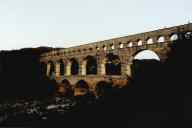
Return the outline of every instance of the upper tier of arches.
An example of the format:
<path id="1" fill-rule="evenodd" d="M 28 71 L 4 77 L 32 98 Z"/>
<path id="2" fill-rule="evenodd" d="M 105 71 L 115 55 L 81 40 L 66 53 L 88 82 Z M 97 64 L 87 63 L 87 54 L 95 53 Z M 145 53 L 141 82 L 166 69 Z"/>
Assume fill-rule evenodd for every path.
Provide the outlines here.
<path id="1" fill-rule="evenodd" d="M 171 43 L 181 38 L 180 33 L 175 30 L 175 33 L 172 29 L 173 32 L 168 32 L 168 29 L 166 32 L 162 31 L 157 31 L 146 33 L 145 33 L 123 37 L 115 39 L 108 40 L 92 43 L 85 45 L 78 46 L 76 47 L 68 48 L 60 50 L 54 50 L 50 52 L 42 54 L 42 57 L 52 56 L 69 55 L 87 53 L 92 52 L 96 52 L 113 50 L 126 48 L 139 47 L 146 45 L 151 45 L 159 43 Z M 186 32 L 182 32 L 182 34 L 186 39 L 190 37 L 191 34 L 192 36 L 192 31 L 184 31 Z"/>

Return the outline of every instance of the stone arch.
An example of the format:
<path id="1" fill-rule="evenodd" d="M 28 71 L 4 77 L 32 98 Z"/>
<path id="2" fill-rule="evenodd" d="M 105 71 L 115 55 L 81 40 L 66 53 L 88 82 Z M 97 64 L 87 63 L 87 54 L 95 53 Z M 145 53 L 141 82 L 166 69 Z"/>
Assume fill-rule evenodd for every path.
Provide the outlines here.
<path id="1" fill-rule="evenodd" d="M 103 96 L 108 93 L 111 92 L 112 88 L 112 86 L 109 82 L 105 81 L 100 81 L 96 84 L 95 89 L 96 96 L 101 97 L 99 96 Z"/>
<path id="2" fill-rule="evenodd" d="M 64 85 L 72 87 L 71 86 L 71 85 L 69 81 L 70 80 L 64 79 L 63 78 L 62 82 Z"/>
<path id="3" fill-rule="evenodd" d="M 149 44 L 153 44 L 154 43 L 153 38 L 149 38 L 151 37 L 147 38 L 146 43 Z"/>
<path id="4" fill-rule="evenodd" d="M 147 49 L 141 49 L 143 50 L 139 50 L 132 55 L 133 59 L 136 60 L 134 59 L 140 60 L 143 58 L 139 59 L 142 55 L 144 58 L 142 59 L 155 59 L 160 61 L 160 59 L 159 55 L 155 52 L 151 50 Z"/>
<path id="5" fill-rule="evenodd" d="M 71 73 L 69 74 L 74 75 L 78 75 L 79 71 L 79 65 L 78 61 L 74 58 L 72 58 L 71 60 L 70 58 L 71 68 L 70 66 L 71 70 Z"/>
<path id="6" fill-rule="evenodd" d="M 49 61 L 48 63 L 49 65 L 48 64 L 49 67 L 48 76 L 51 76 L 55 74 L 55 65 L 53 61 Z"/>
<path id="7" fill-rule="evenodd" d="M 129 57 L 126 68 L 125 69 L 126 74 L 130 77 L 134 76 L 133 75 L 133 67 L 134 63 L 139 61 L 142 60 L 140 61 L 145 60 L 150 60 L 148 61 L 153 60 L 160 62 L 161 62 L 160 56 L 154 51 L 153 51 L 149 49 L 141 49 L 135 52 Z M 155 54 L 155 58 L 154 56 L 151 58 L 149 57 L 151 56 L 147 56 L 147 58 L 142 58 L 144 59 L 140 58 L 142 59 L 137 59 L 137 57 L 136 56 L 142 53 L 142 52 L 146 52 L 144 51 L 151 51 L 150 53 L 148 53 L 146 54 L 151 54 L 151 53 L 152 52 L 153 55 Z M 144 56 L 146 56 L 145 54 Z"/>
<path id="8" fill-rule="evenodd" d="M 106 51 L 107 50 L 107 46 L 105 45 L 103 45 L 103 50 Z"/>
<path id="9" fill-rule="evenodd" d="M 129 48 L 133 47 L 133 42 L 131 41 L 127 43 L 127 47 L 129 47 Z"/>
<path id="10" fill-rule="evenodd" d="M 159 43 L 164 43 L 165 41 L 165 37 L 161 35 L 162 36 L 158 36 L 157 41 Z"/>
<path id="11" fill-rule="evenodd" d="M 114 55 L 113 53 L 110 53 L 106 55 L 105 69 L 106 75 L 121 75 L 121 63 L 120 59 L 118 55 Z"/>
<path id="12" fill-rule="evenodd" d="M 61 83 L 58 87 L 58 92 L 61 93 L 66 96 L 72 96 L 73 95 L 73 91 L 72 87 L 70 83 L 67 79 L 63 79 L 65 80 L 62 80 L 62 85 Z"/>
<path id="13" fill-rule="evenodd" d="M 83 66 L 85 69 L 85 74 L 88 75 L 95 74 L 96 76 L 97 72 L 97 61 L 96 57 L 92 56 L 88 55 L 90 56 L 87 56 L 84 60 L 84 62 L 85 66 Z"/>
<path id="14" fill-rule="evenodd" d="M 189 32 L 186 32 L 184 36 L 185 36 L 185 39 L 192 39 L 192 32 L 188 31 Z"/>
<path id="15" fill-rule="evenodd" d="M 145 49 L 141 49 L 143 50 L 140 50 L 136 52 L 132 55 L 132 64 L 130 65 L 131 75 L 131 76 L 135 77 L 133 76 L 137 76 L 135 74 L 141 73 L 146 67 L 149 68 L 149 66 L 155 67 L 153 66 L 161 63 L 159 62 L 161 61 L 159 55 L 155 52 L 151 50 Z"/>
<path id="16" fill-rule="evenodd" d="M 171 34 L 169 40 L 171 41 L 175 41 L 179 39 L 177 38 L 179 38 L 177 33 L 172 33 L 174 34 Z"/>
<path id="17" fill-rule="evenodd" d="M 76 96 L 81 95 L 86 95 L 89 91 L 89 87 L 88 83 L 84 80 L 79 80 L 75 85 L 74 91 L 74 95 Z"/>
<path id="18" fill-rule="evenodd" d="M 125 45 L 121 42 L 119 42 L 119 48 L 123 48 L 124 46 Z"/>
<path id="19" fill-rule="evenodd" d="M 110 44 L 110 49 L 113 50 L 115 49 L 115 45 L 113 44 L 114 43 Z"/>
<path id="20" fill-rule="evenodd" d="M 95 49 L 98 51 L 100 50 L 100 47 L 98 46 L 97 45 Z"/>
<path id="21" fill-rule="evenodd" d="M 61 60 L 63 59 L 59 60 L 60 67 L 59 65 L 60 69 L 60 74 L 62 77 L 65 73 L 65 64 L 63 60 Z"/>
<path id="22" fill-rule="evenodd" d="M 137 42 L 137 46 L 142 46 L 143 44 L 143 42 L 140 38 Z"/>

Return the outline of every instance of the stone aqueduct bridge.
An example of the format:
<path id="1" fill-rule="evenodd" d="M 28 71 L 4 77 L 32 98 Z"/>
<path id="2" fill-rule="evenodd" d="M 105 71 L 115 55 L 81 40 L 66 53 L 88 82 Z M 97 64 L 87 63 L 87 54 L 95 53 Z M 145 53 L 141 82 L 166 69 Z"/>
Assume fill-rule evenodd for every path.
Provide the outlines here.
<path id="1" fill-rule="evenodd" d="M 40 60 L 44 68 L 42 69 L 45 74 L 49 77 L 56 79 L 58 83 L 62 83 L 62 81 L 68 82 L 74 90 L 80 84 L 85 84 L 89 90 L 94 91 L 99 82 L 104 81 L 112 81 L 114 86 L 120 85 L 124 85 L 127 83 L 128 77 L 131 77 L 131 69 L 130 67 L 133 62 L 135 56 L 144 50 L 150 50 L 157 54 L 162 62 L 166 61 L 168 52 L 170 52 L 170 45 L 175 43 L 173 42 L 180 38 L 180 33 L 191 34 L 192 30 L 192 24 L 186 24 L 184 25 L 176 26 L 143 33 L 128 36 L 106 40 L 92 43 L 78 46 L 64 49 L 57 50 L 53 50 L 47 53 L 42 54 Z"/>

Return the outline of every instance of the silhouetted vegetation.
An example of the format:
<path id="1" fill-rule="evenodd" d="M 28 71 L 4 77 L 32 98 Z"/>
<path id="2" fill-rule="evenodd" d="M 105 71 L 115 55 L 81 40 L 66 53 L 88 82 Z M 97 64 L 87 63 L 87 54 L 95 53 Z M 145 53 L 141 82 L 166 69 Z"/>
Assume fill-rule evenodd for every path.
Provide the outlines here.
<path id="1" fill-rule="evenodd" d="M 9 98 L 13 99 L 14 98 L 34 97 L 39 98 L 37 97 L 47 96 L 50 90 L 50 89 L 54 87 L 55 82 L 47 80 L 44 78 L 42 78 L 41 66 L 42 66 L 39 61 L 40 59 L 40 54 L 51 50 L 51 48 L 41 47 L 39 48 L 33 48 L 35 49 L 30 48 L 18 50 L 10 51 L 1 51 L 0 54 L 0 96 L 1 100 L 4 100 Z"/>

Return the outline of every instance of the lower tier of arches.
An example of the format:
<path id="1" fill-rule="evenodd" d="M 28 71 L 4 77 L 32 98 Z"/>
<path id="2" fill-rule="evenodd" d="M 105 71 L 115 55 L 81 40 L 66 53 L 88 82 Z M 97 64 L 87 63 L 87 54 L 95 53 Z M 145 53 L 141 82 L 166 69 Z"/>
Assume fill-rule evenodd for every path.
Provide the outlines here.
<path id="1" fill-rule="evenodd" d="M 106 88 L 108 86 L 121 88 L 128 85 L 129 78 L 126 76 L 99 76 L 91 75 L 89 76 L 72 76 L 56 78 L 57 84 L 58 82 L 58 87 L 57 92 L 64 95 L 76 95 L 74 96 L 80 95 L 84 95 L 90 92 L 91 92 L 95 95 L 99 95 L 100 91 L 102 88 Z"/>

